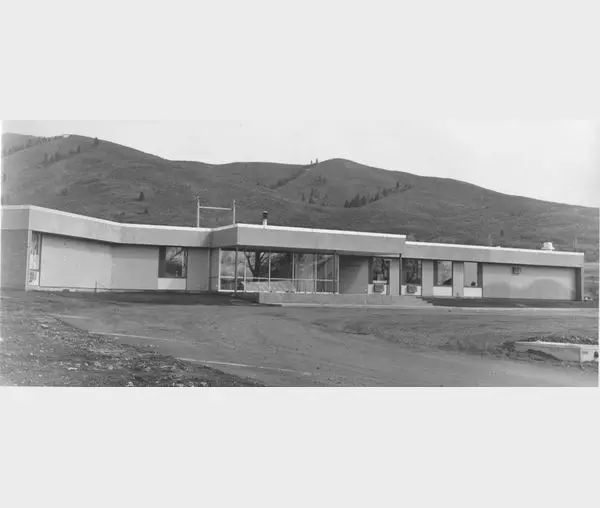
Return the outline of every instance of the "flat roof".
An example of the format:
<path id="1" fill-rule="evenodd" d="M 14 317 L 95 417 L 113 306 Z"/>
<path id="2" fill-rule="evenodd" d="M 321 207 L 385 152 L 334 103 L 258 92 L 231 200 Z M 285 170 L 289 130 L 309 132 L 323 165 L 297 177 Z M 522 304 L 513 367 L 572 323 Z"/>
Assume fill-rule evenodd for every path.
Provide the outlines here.
<path id="1" fill-rule="evenodd" d="M 358 231 L 240 223 L 211 228 L 123 223 L 30 205 L 10 205 L 2 207 L 2 230 L 28 229 L 45 233 L 119 244 L 161 246 L 170 245 L 207 248 L 244 246 L 250 248 L 327 251 L 368 256 L 388 252 L 390 256 L 414 257 L 423 259 L 574 267 L 583 266 L 584 253 L 554 250 L 531 249 L 429 242 L 406 241 L 406 235 Z"/>

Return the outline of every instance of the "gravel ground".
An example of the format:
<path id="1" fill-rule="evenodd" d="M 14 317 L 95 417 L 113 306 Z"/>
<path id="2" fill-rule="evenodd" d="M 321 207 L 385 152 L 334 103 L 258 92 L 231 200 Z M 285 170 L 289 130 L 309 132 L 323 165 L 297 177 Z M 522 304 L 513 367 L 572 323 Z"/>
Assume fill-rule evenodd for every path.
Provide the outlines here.
<path id="1" fill-rule="evenodd" d="M 3 299 L 0 311 L 0 384 L 32 386 L 201 386 L 259 386 L 256 382 L 200 365 L 178 360 L 173 357 L 159 354 L 150 347 L 124 345 L 110 338 L 76 329 L 59 320 L 28 308 L 20 299 Z"/>
<path id="2" fill-rule="evenodd" d="M 578 336 L 551 335 L 549 336 L 542 336 L 532 337 L 528 339 L 524 339 L 525 342 L 539 342 L 562 343 L 566 343 L 586 345 L 598 345 L 598 339 L 590 337 Z"/>

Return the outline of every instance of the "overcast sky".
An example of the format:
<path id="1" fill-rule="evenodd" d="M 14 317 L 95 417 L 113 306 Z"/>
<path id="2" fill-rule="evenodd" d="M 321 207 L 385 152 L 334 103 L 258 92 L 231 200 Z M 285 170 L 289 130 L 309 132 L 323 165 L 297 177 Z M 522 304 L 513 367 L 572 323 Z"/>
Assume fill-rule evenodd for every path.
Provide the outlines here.
<path id="1" fill-rule="evenodd" d="M 600 127 L 592 121 L 486 122 L 449 121 L 445 122 L 381 121 L 376 122 L 356 121 L 292 121 L 286 122 L 232 121 L 5 121 L 2 131 L 47 136 L 69 133 L 106 139 L 170 159 L 220 163 L 238 161 L 263 161 L 293 163 L 306 163 L 315 158 L 322 160 L 339 157 L 385 169 L 406 171 L 421 175 L 455 178 L 501 192 L 566 203 L 593 206 L 600 205 Z"/>

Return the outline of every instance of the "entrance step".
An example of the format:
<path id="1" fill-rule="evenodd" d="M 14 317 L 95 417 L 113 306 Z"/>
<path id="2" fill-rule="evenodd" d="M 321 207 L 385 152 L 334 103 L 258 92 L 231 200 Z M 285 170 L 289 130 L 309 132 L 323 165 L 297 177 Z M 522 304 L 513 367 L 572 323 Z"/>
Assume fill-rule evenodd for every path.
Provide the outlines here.
<path id="1" fill-rule="evenodd" d="M 259 303 L 266 304 L 308 304 L 331 305 L 384 305 L 414 307 L 412 306 L 427 307 L 433 306 L 419 297 L 399 295 L 388 295 L 372 294 L 368 295 L 354 294 L 315 294 L 293 293 L 258 293 Z"/>

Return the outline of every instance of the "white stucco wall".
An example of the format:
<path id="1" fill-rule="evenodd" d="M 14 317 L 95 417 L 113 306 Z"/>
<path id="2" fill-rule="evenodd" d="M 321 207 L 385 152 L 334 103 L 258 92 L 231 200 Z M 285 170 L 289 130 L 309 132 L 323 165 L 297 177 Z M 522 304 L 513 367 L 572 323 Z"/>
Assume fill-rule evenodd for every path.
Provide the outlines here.
<path id="1" fill-rule="evenodd" d="M 112 261 L 110 244 L 51 235 L 43 235 L 42 240 L 40 280 L 40 287 L 80 288 L 93 289 L 107 289 L 111 287 L 111 281 Z"/>
<path id="2" fill-rule="evenodd" d="M 190 248 L 188 251 L 187 263 L 188 261 L 187 274 L 187 290 L 192 291 L 208 291 L 210 288 L 210 249 Z"/>
<path id="3" fill-rule="evenodd" d="M 489 298 L 522 298 L 564 300 L 575 300 L 577 291 L 576 274 L 576 269 L 570 268 L 535 266 L 521 266 L 521 273 L 513 276 L 512 265 L 494 264 L 483 264 L 483 296 Z"/>
<path id="4" fill-rule="evenodd" d="M 111 285 L 112 289 L 125 290 L 154 290 L 158 289 L 158 268 L 159 260 L 158 247 L 143 246 L 135 245 L 112 245 L 112 266 Z"/>

